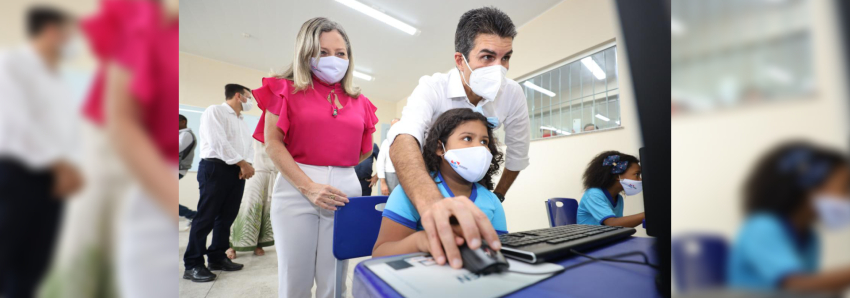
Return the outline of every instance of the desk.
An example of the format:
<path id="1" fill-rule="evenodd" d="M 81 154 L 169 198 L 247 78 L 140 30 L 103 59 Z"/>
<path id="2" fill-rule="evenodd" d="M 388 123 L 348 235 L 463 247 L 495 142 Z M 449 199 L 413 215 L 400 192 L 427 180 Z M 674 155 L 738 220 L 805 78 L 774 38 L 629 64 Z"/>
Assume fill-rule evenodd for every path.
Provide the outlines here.
<path id="1" fill-rule="evenodd" d="M 656 270 L 644 265 L 608 262 L 601 261 L 588 264 L 568 270 L 519 291 L 510 294 L 504 297 L 574 297 L 578 298 L 589 297 L 662 297 L 656 289 L 655 282 Z M 403 297 L 360 263 L 355 267 L 352 293 L 356 298 L 369 297 Z M 650 262 L 654 264 L 660 264 L 654 252 L 655 239 L 649 238 L 631 237 L 626 240 L 585 252 L 590 255 L 597 257 L 613 255 L 638 250 L 642 251 L 650 257 Z M 556 262 L 564 267 L 588 260 L 575 255 Z M 631 256 L 623 259 L 643 261 L 641 256 Z"/>

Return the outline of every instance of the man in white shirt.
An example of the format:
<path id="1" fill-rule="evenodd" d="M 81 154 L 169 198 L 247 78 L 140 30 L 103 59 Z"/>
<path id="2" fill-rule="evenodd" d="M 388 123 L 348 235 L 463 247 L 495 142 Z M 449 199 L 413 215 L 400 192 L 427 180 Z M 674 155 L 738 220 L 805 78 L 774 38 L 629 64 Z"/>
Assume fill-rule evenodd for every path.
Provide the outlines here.
<path id="1" fill-rule="evenodd" d="M 437 73 L 431 76 L 423 76 L 409 98 L 399 123 L 391 128 L 387 139 L 391 142 L 390 155 L 402 186 L 421 216 L 422 224 L 429 237 L 431 253 L 441 266 L 448 260 L 453 268 L 462 268 L 462 261 L 451 229 L 436 230 L 440 226 L 448 226 L 450 217 L 455 217 L 465 233 L 464 237 L 470 248 L 477 249 L 481 244 L 481 236 L 494 249 L 500 249 L 501 245 L 494 229 L 482 212 L 467 198 L 462 196 L 444 199 L 426 170 L 421 152 L 427 131 L 440 114 L 453 108 L 470 108 L 483 114 L 494 128 L 504 127 L 507 148 L 505 168 L 494 193 L 502 200 L 520 171 L 529 165 L 528 153 L 530 138 L 530 127 L 526 99 L 523 89 L 514 81 L 503 77 L 509 67 L 509 60 L 513 52 L 512 43 L 516 33 L 515 27 L 508 16 L 492 6 L 467 11 L 459 21 L 455 37 L 454 69 L 445 74 Z"/>
<path id="2" fill-rule="evenodd" d="M 57 235 L 64 200 L 82 187 L 82 176 L 77 166 L 79 158 L 76 151 L 78 112 L 71 108 L 69 92 L 60 76 L 59 68 L 64 52 L 72 36 L 74 22 L 71 16 L 57 9 L 44 6 L 36 6 L 29 9 L 26 17 L 29 39 L 26 45 L 8 51 L 0 55 L 0 90 L 4 91 L 0 99 L 0 235 L 3 243 L 0 247 L 0 297 L 32 297 L 36 286 L 47 268 Z"/>
<path id="3" fill-rule="evenodd" d="M 389 157 L 389 151 L 390 143 L 389 139 L 385 139 L 382 143 L 379 150 L 376 166 L 377 175 L 380 181 L 381 194 L 387 196 L 388 196 L 393 189 L 399 184 L 391 159 Z M 399 118 L 394 118 L 391 122 L 391 126 L 394 126 L 399 120 Z"/>
<path id="4" fill-rule="evenodd" d="M 242 199 L 245 181 L 253 176 L 254 170 L 252 166 L 253 150 L 251 143 L 251 133 L 241 114 L 253 107 L 251 91 L 246 87 L 236 84 L 226 84 L 225 89 L 226 102 L 220 105 L 214 105 L 207 108 L 202 115 L 199 129 L 201 161 L 197 173 L 200 192 L 197 213 L 192 223 L 188 244 L 184 257 L 185 270 L 183 278 L 198 282 L 213 281 L 217 277 L 210 270 L 236 271 L 242 269 L 243 265 L 234 263 L 226 256 L 225 251 L 229 248 L 230 228 L 237 215 Z M 207 237 L 212 230 L 213 238 L 209 249 L 205 247 Z M 204 254 L 208 257 L 209 270 L 204 264 Z"/>

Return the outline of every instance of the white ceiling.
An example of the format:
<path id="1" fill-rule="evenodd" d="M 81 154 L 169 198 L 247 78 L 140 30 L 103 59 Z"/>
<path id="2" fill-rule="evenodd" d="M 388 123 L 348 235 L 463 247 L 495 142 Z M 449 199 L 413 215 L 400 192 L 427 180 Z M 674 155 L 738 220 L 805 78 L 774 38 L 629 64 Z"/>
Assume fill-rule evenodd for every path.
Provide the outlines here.
<path id="1" fill-rule="evenodd" d="M 506 0 L 471 0 L 467 1 L 447 0 L 409 1 L 374 0 L 358 0 L 419 29 L 421 34 L 412 36 L 332 0 L 313 0 L 307 1 L 285 0 L 183 0 L 180 4 L 180 50 L 189 53 L 265 72 L 272 70 L 279 71 L 290 64 L 293 54 L 295 37 L 302 23 L 313 17 L 322 16 L 340 23 L 349 34 L 357 70 L 375 77 L 374 81 L 355 80 L 368 98 L 389 101 L 405 99 L 416 86 L 421 76 L 449 70 L 453 67 L 454 34 L 459 17 L 468 10 L 485 6 L 495 6 L 509 15 L 518 28 L 563 0 L 540 0 L 528 1 Z M 251 34 L 249 38 L 242 37 L 243 33 Z"/>

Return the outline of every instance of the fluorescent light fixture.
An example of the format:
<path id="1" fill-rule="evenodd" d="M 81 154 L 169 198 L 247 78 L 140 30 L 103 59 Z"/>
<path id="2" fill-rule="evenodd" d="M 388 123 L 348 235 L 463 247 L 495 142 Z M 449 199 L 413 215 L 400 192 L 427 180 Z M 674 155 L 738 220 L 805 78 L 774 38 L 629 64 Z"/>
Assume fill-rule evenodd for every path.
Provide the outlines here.
<path id="1" fill-rule="evenodd" d="M 677 19 L 675 18 L 671 18 L 671 34 L 675 36 L 681 36 L 685 34 L 686 34 L 687 30 L 685 25 Z"/>
<path id="2" fill-rule="evenodd" d="M 338 2 L 369 16 L 394 27 L 408 34 L 413 35 L 417 35 L 420 31 L 417 29 L 376 9 L 354 0 L 335 0 Z"/>
<path id="3" fill-rule="evenodd" d="M 610 121 L 610 119 L 600 114 L 596 114 L 595 117 L 601 120 L 608 122 Z"/>
<path id="4" fill-rule="evenodd" d="M 374 78 L 372 76 L 362 73 L 359 72 L 355 70 L 353 73 L 353 75 L 357 78 L 359 78 L 368 81 L 372 81 Z"/>
<path id="5" fill-rule="evenodd" d="M 186 109 L 179 109 L 179 111 L 189 112 L 196 113 L 201 113 L 202 115 L 203 111 L 198 111 Z"/>
<path id="6" fill-rule="evenodd" d="M 789 84 L 794 81 L 793 76 L 790 72 L 782 68 L 775 66 L 771 65 L 764 68 L 764 74 L 775 81 L 781 83 L 785 84 Z"/>
<path id="7" fill-rule="evenodd" d="M 555 97 L 553 96 L 557 95 L 553 92 L 538 86 L 534 84 L 529 81 L 526 81 L 522 84 L 525 86 L 532 89 L 542 93 L 551 97 Z"/>
<path id="8" fill-rule="evenodd" d="M 565 135 L 570 135 L 571 133 L 549 126 L 541 126 L 539 129 L 552 131 L 558 134 Z"/>
<path id="9" fill-rule="evenodd" d="M 618 125 L 620 125 L 620 121 L 618 120 L 617 120 L 614 122 Z"/>
<path id="10" fill-rule="evenodd" d="M 581 61 L 593 74 L 597 79 L 602 80 L 606 78 L 606 76 L 604 72 L 595 62 L 591 57 L 587 57 L 581 60 Z"/>

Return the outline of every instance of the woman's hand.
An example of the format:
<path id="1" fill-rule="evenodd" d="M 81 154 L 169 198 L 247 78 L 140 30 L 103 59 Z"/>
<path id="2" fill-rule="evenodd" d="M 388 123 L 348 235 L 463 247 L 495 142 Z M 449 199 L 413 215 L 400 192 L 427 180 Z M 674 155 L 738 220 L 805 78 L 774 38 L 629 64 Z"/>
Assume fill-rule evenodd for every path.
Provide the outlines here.
<path id="1" fill-rule="evenodd" d="M 349 201 L 344 193 L 337 189 L 329 185 L 326 185 L 312 182 L 306 186 L 302 188 L 301 193 L 305 196 L 314 204 L 324 209 L 335 211 L 337 206 L 343 206 Z"/>

